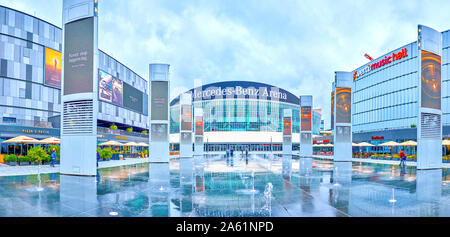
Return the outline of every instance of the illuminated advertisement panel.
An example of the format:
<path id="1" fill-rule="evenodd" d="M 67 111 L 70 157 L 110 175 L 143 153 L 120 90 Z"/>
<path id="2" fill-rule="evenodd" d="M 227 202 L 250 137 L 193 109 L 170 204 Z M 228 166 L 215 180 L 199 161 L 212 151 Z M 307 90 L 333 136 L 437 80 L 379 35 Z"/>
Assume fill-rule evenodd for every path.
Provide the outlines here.
<path id="1" fill-rule="evenodd" d="M 187 131 L 186 130 L 192 131 L 192 109 L 191 105 L 181 105 L 181 130 Z"/>
<path id="2" fill-rule="evenodd" d="M 422 50 L 421 55 L 421 101 L 421 107 L 425 108 L 436 109 L 441 110 L 441 56 Z"/>
<path id="3" fill-rule="evenodd" d="M 61 52 L 48 48 L 45 48 L 45 84 L 61 88 L 62 72 L 62 56 Z"/>
<path id="4" fill-rule="evenodd" d="M 69 23 L 65 25 L 64 40 L 65 38 L 64 51 L 65 56 L 64 59 L 64 95 L 93 92 L 93 81 L 94 43 L 94 17 L 84 19 Z"/>
<path id="5" fill-rule="evenodd" d="M 152 124 L 151 127 L 151 136 L 152 142 L 164 142 L 168 141 L 168 125 L 166 124 Z"/>
<path id="6" fill-rule="evenodd" d="M 123 106 L 126 108 L 142 113 L 143 105 L 143 93 L 139 90 L 124 82 L 123 85 Z"/>
<path id="7" fill-rule="evenodd" d="M 332 92 L 331 95 L 331 130 L 335 129 L 334 128 L 334 104 L 335 106 L 334 102 L 335 92 Z"/>
<path id="8" fill-rule="evenodd" d="M 312 108 L 309 106 L 304 106 L 306 107 L 301 107 L 301 131 L 312 131 L 312 119 L 311 121 Z"/>
<path id="9" fill-rule="evenodd" d="M 123 104 L 123 82 L 120 80 L 116 78 L 113 78 L 112 81 L 112 103 L 117 105 L 122 106 Z"/>
<path id="10" fill-rule="evenodd" d="M 152 81 L 151 84 L 151 118 L 153 120 L 168 120 L 168 87 L 169 87 L 168 82 L 162 81 Z"/>
<path id="11" fill-rule="evenodd" d="M 199 136 L 203 135 L 203 118 L 201 117 L 195 117 L 195 135 L 201 135 Z"/>
<path id="12" fill-rule="evenodd" d="M 99 100 L 100 100 L 112 103 L 112 95 L 113 83 L 112 85 L 113 78 L 111 75 L 101 70 L 99 70 L 99 83 L 98 87 L 99 93 Z"/>
<path id="13" fill-rule="evenodd" d="M 345 87 L 339 87 L 341 88 L 336 88 L 336 123 L 351 123 L 351 88 Z"/>
<path id="14" fill-rule="evenodd" d="M 283 120 L 283 135 L 288 135 L 286 136 L 292 135 L 292 121 L 291 117 L 284 117 Z"/>

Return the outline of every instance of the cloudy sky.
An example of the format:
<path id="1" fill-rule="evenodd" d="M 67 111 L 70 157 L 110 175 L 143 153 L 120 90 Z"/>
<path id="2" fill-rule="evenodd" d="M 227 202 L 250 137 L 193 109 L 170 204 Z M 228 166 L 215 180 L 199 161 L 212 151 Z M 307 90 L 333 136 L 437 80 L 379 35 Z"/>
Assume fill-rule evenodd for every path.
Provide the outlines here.
<path id="1" fill-rule="evenodd" d="M 148 79 L 148 63 L 167 63 L 171 65 L 172 97 L 185 90 L 193 87 L 194 79 L 201 79 L 204 84 L 219 81 L 241 80 L 258 81 L 278 86 L 298 95 L 312 94 L 314 98 L 314 107 L 322 108 L 327 128 L 329 127 L 331 82 L 333 81 L 334 71 L 350 71 L 368 62 L 363 56 L 366 52 L 375 58 L 389 51 L 416 40 L 418 24 L 423 24 L 441 31 L 450 30 L 450 1 L 415 1 L 411 0 L 383 1 L 371 1 L 317 0 L 311 1 L 289 0 L 142 0 L 99 0 L 99 47 L 128 66 L 143 77 Z M 62 0 L 0 0 L 1 5 L 20 10 L 48 21 L 61 27 Z"/>

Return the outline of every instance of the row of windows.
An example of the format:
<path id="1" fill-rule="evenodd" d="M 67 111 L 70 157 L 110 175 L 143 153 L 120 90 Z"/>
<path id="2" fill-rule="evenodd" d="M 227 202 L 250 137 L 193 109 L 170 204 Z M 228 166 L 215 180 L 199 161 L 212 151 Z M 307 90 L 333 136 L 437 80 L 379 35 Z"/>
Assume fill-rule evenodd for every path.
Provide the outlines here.
<path id="1" fill-rule="evenodd" d="M 52 103 L 56 105 L 61 104 L 60 96 L 60 90 L 58 89 L 39 84 L 17 80 L 9 79 L 0 77 L 0 96 L 11 97 L 14 99 L 25 99 L 29 100 L 42 102 L 47 103 Z M 0 103 L 1 106 L 4 103 Z"/>
<path id="2" fill-rule="evenodd" d="M 413 103 L 417 103 L 417 98 L 418 96 L 417 91 L 417 87 L 415 88 L 411 88 L 404 90 L 399 91 L 392 93 L 386 94 L 368 99 L 364 101 L 354 102 L 352 110 L 353 114 L 354 115 L 362 113 L 369 111 L 376 110 L 401 104 Z"/>
<path id="3" fill-rule="evenodd" d="M 131 125 L 138 126 L 144 128 L 148 128 L 147 116 L 124 108 L 107 103 L 99 101 L 99 119 L 105 120 L 107 121 L 123 123 Z"/>
<path id="4" fill-rule="evenodd" d="M 355 132 L 365 132 L 369 131 L 382 130 L 398 128 L 408 128 L 412 126 L 410 125 L 417 125 L 417 117 L 413 117 L 415 118 L 408 118 L 396 120 L 390 120 L 377 122 L 373 123 L 357 125 L 353 125 L 352 129 L 354 133 Z"/>
<path id="5" fill-rule="evenodd" d="M 377 110 L 374 110 L 363 113 L 357 114 L 353 116 L 353 125 L 365 124 L 388 120 L 395 120 L 405 118 L 414 117 L 418 115 L 418 107 L 417 103 L 410 103 L 408 104 L 398 105 Z"/>
<path id="6" fill-rule="evenodd" d="M 28 15 L 11 9 L 0 7 L 0 24 L 2 31 L 2 33 L 11 35 L 20 38 L 35 42 L 46 46 L 56 50 L 61 51 L 62 39 L 62 31 L 60 28 Z"/>

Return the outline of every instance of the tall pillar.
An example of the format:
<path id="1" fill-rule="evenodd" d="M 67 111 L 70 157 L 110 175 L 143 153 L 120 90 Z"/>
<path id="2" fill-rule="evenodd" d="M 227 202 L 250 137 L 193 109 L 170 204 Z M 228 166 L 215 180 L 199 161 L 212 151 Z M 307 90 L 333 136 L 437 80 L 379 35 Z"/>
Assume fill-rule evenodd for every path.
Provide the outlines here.
<path id="1" fill-rule="evenodd" d="M 352 134 L 351 111 L 352 104 L 351 100 L 352 82 L 352 74 L 349 72 L 335 72 L 335 79 L 334 116 L 335 121 L 334 122 L 333 137 L 334 135 L 334 162 L 352 162 Z"/>
<path id="2" fill-rule="evenodd" d="M 292 156 L 292 110 L 290 109 L 284 109 L 283 112 L 283 155 L 288 155 Z"/>
<path id="3" fill-rule="evenodd" d="M 441 90 L 441 65 L 442 43 L 442 37 L 441 33 L 431 28 L 420 25 L 418 27 L 418 50 L 419 70 L 418 84 L 420 89 L 419 96 L 419 108 L 417 132 L 418 147 L 417 148 L 417 169 L 442 169 L 442 112 L 441 99 L 442 95 Z"/>
<path id="4" fill-rule="evenodd" d="M 204 152 L 204 137 L 203 114 L 203 109 L 201 108 L 195 108 L 194 111 L 195 134 L 194 145 L 194 155 L 197 156 L 203 156 Z"/>
<path id="5" fill-rule="evenodd" d="M 186 157 L 191 159 L 193 156 L 192 121 L 192 97 L 191 93 L 185 93 L 180 96 L 180 158 Z"/>
<path id="6" fill-rule="evenodd" d="M 150 163 L 169 163 L 169 90 L 170 86 L 169 77 L 169 69 L 170 65 L 166 64 L 150 64 L 150 101 L 149 105 L 150 117 L 150 134 L 149 139 L 150 149 Z"/>
<path id="7" fill-rule="evenodd" d="M 313 100 L 312 96 L 300 96 L 300 116 L 301 120 L 300 133 L 300 158 L 311 158 L 313 154 L 312 123 L 312 112 Z"/>
<path id="8" fill-rule="evenodd" d="M 97 83 L 98 73 L 98 16 L 97 1 L 87 0 L 63 0 L 63 31 L 62 98 L 63 110 L 62 108 L 61 147 L 61 166 L 60 171 L 62 175 L 96 176 L 97 121 L 98 107 L 98 87 Z"/>

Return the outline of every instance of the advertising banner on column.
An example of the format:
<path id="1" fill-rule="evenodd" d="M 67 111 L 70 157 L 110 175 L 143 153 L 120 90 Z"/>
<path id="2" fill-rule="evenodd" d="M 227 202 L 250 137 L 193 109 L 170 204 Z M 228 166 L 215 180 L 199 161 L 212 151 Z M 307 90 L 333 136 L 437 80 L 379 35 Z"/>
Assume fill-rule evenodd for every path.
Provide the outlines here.
<path id="1" fill-rule="evenodd" d="M 341 88 L 336 88 L 336 123 L 351 123 L 351 88 L 345 87 L 339 87 Z"/>
<path id="2" fill-rule="evenodd" d="M 192 109 L 191 105 L 181 105 L 181 130 L 184 131 L 192 131 Z"/>
<path id="3" fill-rule="evenodd" d="M 335 129 L 334 128 L 334 119 L 335 105 L 334 107 L 335 103 L 335 92 L 332 92 L 331 95 L 331 130 Z"/>
<path id="4" fill-rule="evenodd" d="M 62 72 L 62 56 L 61 52 L 48 48 L 45 48 L 45 84 L 61 88 Z"/>
<path id="5" fill-rule="evenodd" d="M 151 127 L 151 141 L 154 142 L 167 142 L 168 140 L 168 125 L 166 124 L 152 124 Z"/>
<path id="6" fill-rule="evenodd" d="M 180 135 L 180 144 L 185 145 L 192 145 L 192 133 L 190 132 L 181 132 Z"/>
<path id="7" fill-rule="evenodd" d="M 312 119 L 311 121 L 312 108 L 309 106 L 304 106 L 306 107 L 301 107 L 301 131 L 312 131 Z"/>
<path id="8" fill-rule="evenodd" d="M 195 117 L 195 135 L 199 135 L 199 136 L 203 135 L 203 118 L 201 117 Z"/>
<path id="9" fill-rule="evenodd" d="M 168 82 L 164 81 L 152 81 L 151 84 L 151 120 L 168 120 Z"/>
<path id="10" fill-rule="evenodd" d="M 93 82 L 94 38 L 94 18 L 90 17 L 77 21 L 72 22 L 65 25 L 64 67 L 64 95 L 93 92 Z"/>
<path id="11" fill-rule="evenodd" d="M 283 135 L 289 136 L 292 135 L 292 121 L 291 117 L 284 117 L 283 120 Z"/>
<path id="12" fill-rule="evenodd" d="M 336 129 L 336 141 L 334 142 L 338 143 L 351 142 L 351 137 L 352 135 L 350 131 L 352 131 L 351 130 L 350 126 L 337 126 Z"/>
<path id="13" fill-rule="evenodd" d="M 121 106 L 123 106 L 123 82 L 120 80 L 116 78 L 113 78 L 112 83 L 112 103 Z"/>
<path id="14" fill-rule="evenodd" d="M 301 144 L 308 144 L 312 143 L 312 134 L 310 133 L 301 133 L 301 135 L 300 140 Z"/>
<path id="15" fill-rule="evenodd" d="M 440 110 L 441 108 L 441 56 L 435 54 L 427 51 L 421 50 L 421 94 L 422 100 L 421 107 Z"/>

